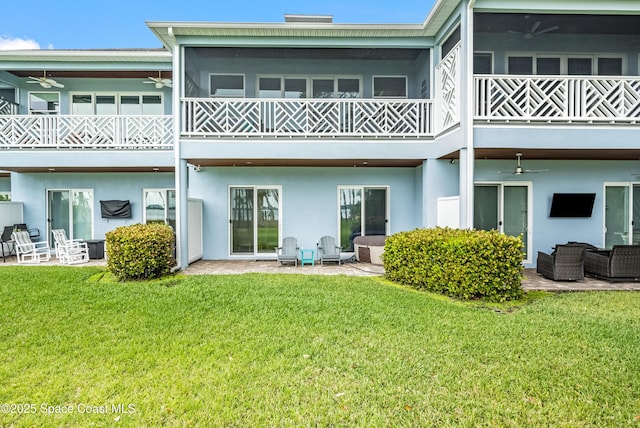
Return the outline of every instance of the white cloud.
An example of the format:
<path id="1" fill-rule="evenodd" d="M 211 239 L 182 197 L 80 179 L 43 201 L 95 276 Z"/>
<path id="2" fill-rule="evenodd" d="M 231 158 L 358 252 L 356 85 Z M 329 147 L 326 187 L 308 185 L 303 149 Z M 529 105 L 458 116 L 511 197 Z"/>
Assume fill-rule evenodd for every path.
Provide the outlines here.
<path id="1" fill-rule="evenodd" d="M 20 50 L 37 49 L 41 49 L 40 45 L 36 41 L 28 39 L 15 38 L 3 37 L 0 36 L 0 50 Z"/>

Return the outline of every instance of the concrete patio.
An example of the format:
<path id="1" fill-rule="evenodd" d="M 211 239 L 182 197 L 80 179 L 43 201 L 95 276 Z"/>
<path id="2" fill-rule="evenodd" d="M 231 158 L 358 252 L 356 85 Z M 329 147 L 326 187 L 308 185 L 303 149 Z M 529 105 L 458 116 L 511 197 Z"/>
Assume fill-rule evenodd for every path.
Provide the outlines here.
<path id="1" fill-rule="evenodd" d="M 368 263 L 354 262 L 344 263 L 339 266 L 335 263 L 322 265 L 318 264 L 301 266 L 287 265 L 279 265 L 274 261 L 236 260 L 201 260 L 193 263 L 183 272 L 188 275 L 218 275 L 252 273 L 271 273 L 294 274 L 323 275 L 368 276 L 380 276 L 384 274 L 383 266 Z M 548 280 L 537 274 L 534 269 L 525 269 L 522 285 L 525 290 L 541 290 L 559 292 L 582 291 L 640 291 L 640 282 L 619 282 L 611 283 L 607 281 L 588 277 L 582 281 L 570 282 L 563 282 Z M 104 258 L 70 266 L 107 266 Z M 42 266 L 62 265 L 56 258 L 52 257 L 50 261 L 37 264 L 28 264 L 35 267 Z M 0 267 L 18 265 L 15 257 L 8 258 L 4 263 L 0 262 Z"/>

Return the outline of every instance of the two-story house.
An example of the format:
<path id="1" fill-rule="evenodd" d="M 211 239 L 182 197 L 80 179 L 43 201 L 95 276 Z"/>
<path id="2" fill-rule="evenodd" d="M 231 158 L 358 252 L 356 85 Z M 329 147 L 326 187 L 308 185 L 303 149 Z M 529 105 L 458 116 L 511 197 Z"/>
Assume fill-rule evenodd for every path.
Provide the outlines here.
<path id="1" fill-rule="evenodd" d="M 0 168 L 11 175 L 0 180 L 0 191 L 10 189 L 12 199 L 23 202 L 26 223 L 46 230 L 63 226 L 75 238 L 98 238 L 119 225 L 149 221 L 167 221 L 176 229 L 181 268 L 193 259 L 271 258 L 284 236 L 296 236 L 303 247 L 314 247 L 322 235 L 333 235 L 348 252 L 356 235 L 386 235 L 419 227 L 442 225 L 491 229 L 522 236 L 527 265 L 534 264 L 536 252 L 570 240 L 589 242 L 598 246 L 640 242 L 640 203 L 640 81 L 640 2 L 617 0 L 605 2 L 569 1 L 438 0 L 422 24 L 349 25 L 333 23 L 330 16 L 286 16 L 283 23 L 246 24 L 237 23 L 148 22 L 164 49 L 133 50 L 0 52 Z M 128 200 L 132 208 L 130 218 L 102 218 L 100 200 Z"/>

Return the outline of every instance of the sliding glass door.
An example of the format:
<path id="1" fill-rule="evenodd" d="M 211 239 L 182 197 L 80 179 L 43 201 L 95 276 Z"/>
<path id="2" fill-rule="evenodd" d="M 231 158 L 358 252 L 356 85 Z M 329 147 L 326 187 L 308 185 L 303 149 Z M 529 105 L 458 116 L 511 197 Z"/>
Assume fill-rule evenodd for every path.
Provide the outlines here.
<path id="1" fill-rule="evenodd" d="M 49 190 L 47 194 L 49 238 L 50 243 L 54 242 L 52 237 L 51 230 L 56 229 L 64 229 L 67 235 L 71 239 L 79 239 L 88 240 L 92 239 L 93 229 L 93 191 L 89 190 L 66 189 L 64 190 Z"/>
<path id="2" fill-rule="evenodd" d="M 388 204 L 388 187 L 341 186 L 338 191 L 339 197 L 339 217 L 340 245 L 344 251 L 353 251 L 353 239 L 358 236 L 363 235 L 388 235 L 388 219 L 389 215 Z"/>
<path id="3" fill-rule="evenodd" d="M 615 245 L 640 244 L 640 184 L 624 183 L 605 184 L 604 234 L 604 238 L 605 248 L 611 248 Z"/>
<path id="4" fill-rule="evenodd" d="M 144 223 L 150 223 L 159 222 L 169 224 L 175 232 L 176 228 L 176 193 L 174 189 L 144 189 Z"/>
<path id="5" fill-rule="evenodd" d="M 521 236 L 524 247 L 525 263 L 530 261 L 531 236 L 530 229 L 531 220 L 530 199 L 531 195 L 530 183 L 515 183 L 497 183 L 477 184 L 474 189 L 474 228 L 482 230 L 496 230 L 511 236 Z"/>
<path id="6" fill-rule="evenodd" d="M 280 232 L 281 204 L 280 200 L 281 190 L 279 186 L 241 186 L 229 188 L 229 220 L 230 254 L 235 255 L 251 255 L 269 253 L 273 254 L 281 239 Z"/>

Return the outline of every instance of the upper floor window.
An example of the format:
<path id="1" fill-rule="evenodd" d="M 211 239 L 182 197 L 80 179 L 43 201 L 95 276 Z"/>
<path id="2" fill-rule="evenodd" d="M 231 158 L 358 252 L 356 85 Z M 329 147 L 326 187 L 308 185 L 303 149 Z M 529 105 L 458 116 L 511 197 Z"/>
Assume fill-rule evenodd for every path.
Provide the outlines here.
<path id="1" fill-rule="evenodd" d="M 233 98 L 241 98 L 245 96 L 245 92 L 244 75 L 238 74 L 210 74 L 210 97 Z"/>
<path id="2" fill-rule="evenodd" d="M 373 76 L 373 94 L 374 98 L 407 98 L 407 76 Z"/>
<path id="3" fill-rule="evenodd" d="M 160 115 L 164 114 L 162 94 L 107 94 L 85 93 L 71 94 L 71 113 L 77 115 Z"/>
<path id="4" fill-rule="evenodd" d="M 520 55 L 516 54 L 508 56 L 507 61 L 507 66 L 508 74 L 517 75 L 584 75 L 588 76 L 593 75 L 600 75 L 619 76 L 623 75 L 624 63 L 622 56 L 561 55 L 542 54 L 528 55 Z"/>
<path id="5" fill-rule="evenodd" d="M 312 98 L 357 98 L 361 96 L 361 79 L 358 77 L 306 77 L 270 76 L 268 77 L 259 77 L 258 82 L 258 97 L 263 98 L 306 98 L 310 93 Z"/>
<path id="6" fill-rule="evenodd" d="M 28 98 L 29 102 L 29 114 L 52 115 L 60 114 L 60 93 L 56 92 L 30 92 Z"/>

